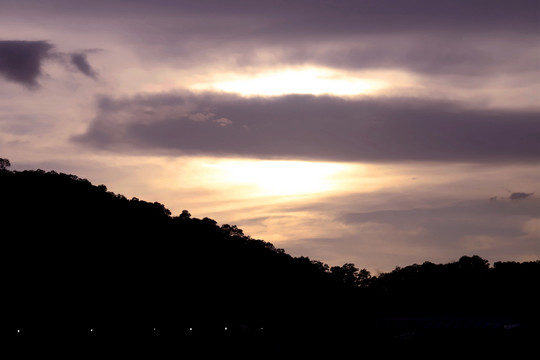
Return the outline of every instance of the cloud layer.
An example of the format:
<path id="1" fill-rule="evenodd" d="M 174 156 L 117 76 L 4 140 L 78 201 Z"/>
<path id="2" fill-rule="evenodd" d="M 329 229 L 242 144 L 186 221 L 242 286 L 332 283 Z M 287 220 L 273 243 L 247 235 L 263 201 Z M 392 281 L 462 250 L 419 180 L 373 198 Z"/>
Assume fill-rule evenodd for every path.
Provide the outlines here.
<path id="1" fill-rule="evenodd" d="M 173 93 L 169 94 L 145 95 L 122 99 L 103 97 L 99 102 L 97 114 L 86 133 L 76 137 L 76 141 L 102 148 L 130 150 L 171 151 L 178 154 L 198 154 L 274 158 L 312 159 L 346 161 L 408 161 L 499 162 L 534 162 L 540 159 L 540 113 L 534 112 L 473 110 L 452 102 L 399 98 L 361 98 L 345 99 L 329 96 L 292 95 L 267 98 L 259 97 L 249 98 L 217 93 Z"/>
<path id="2" fill-rule="evenodd" d="M 41 1 L 33 0 L 33 6 L 23 6 L 13 1 L 5 5 L 7 15 L 11 9 L 31 19 L 56 19 L 47 24 L 54 27 L 55 23 L 70 24 L 71 28 L 91 33 L 105 30 L 111 37 L 120 40 L 148 62 L 178 66 L 195 66 L 217 64 L 233 67 L 313 64 L 357 70 L 372 69 L 399 69 L 432 76 L 436 75 L 497 76 L 504 72 L 526 73 L 537 70 L 540 4 L 534 0 L 475 0 L 463 1 L 441 0 L 411 0 L 397 1 L 346 0 L 318 1 L 308 0 L 286 1 L 245 0 L 223 1 L 164 0 L 146 1 L 94 1 L 74 4 L 67 0 L 54 0 L 55 6 L 47 6 Z"/>

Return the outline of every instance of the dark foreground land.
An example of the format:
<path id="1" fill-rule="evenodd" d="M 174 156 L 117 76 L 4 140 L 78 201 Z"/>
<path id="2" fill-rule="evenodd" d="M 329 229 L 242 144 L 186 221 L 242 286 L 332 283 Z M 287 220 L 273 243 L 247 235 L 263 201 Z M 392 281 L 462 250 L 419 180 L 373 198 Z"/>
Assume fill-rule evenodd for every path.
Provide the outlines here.
<path id="1" fill-rule="evenodd" d="M 187 210 L 174 217 L 162 204 L 126 198 L 72 175 L 40 171 L 15 172 L 0 168 L 1 274 L 2 296 L 0 334 L 4 350 L 24 354 L 64 353 L 74 358 L 143 355 L 149 358 L 224 355 L 258 358 L 292 355 L 302 358 L 343 356 L 359 358 L 371 353 L 385 357 L 406 355 L 435 358 L 445 355 L 464 357 L 531 354 L 540 339 L 540 316 L 539 305 L 540 262 L 497 262 L 492 265 L 478 256 L 466 256 L 447 264 L 416 264 L 375 276 L 350 264 L 332 267 L 305 257 L 293 257 L 265 241 L 252 239 L 235 226 L 218 224 L 213 220 L 192 218 Z"/>
<path id="2" fill-rule="evenodd" d="M 451 326 L 438 329 L 429 329 L 419 325 L 412 327 L 410 323 L 401 329 L 380 327 L 369 333 L 358 331 L 344 333 L 340 330 L 320 329 L 309 331 L 305 329 L 286 330 L 251 330 L 247 333 L 245 328 L 211 329 L 139 329 L 139 333 L 135 334 L 133 327 L 122 334 L 98 334 L 99 329 L 94 329 L 94 333 L 73 334 L 77 329 L 70 329 L 54 336 L 28 333 L 9 337 L 9 346 L 3 347 L 21 356 L 31 356 L 49 354 L 67 356 L 75 358 L 107 358 L 135 356 L 139 358 L 215 358 L 223 356 L 231 356 L 235 358 L 271 358 L 293 356 L 297 358 L 363 358 L 368 355 L 383 358 L 410 356 L 417 358 L 440 358 L 449 356 L 463 358 L 485 358 L 499 356 L 510 356 L 514 358 L 529 358 L 536 352 L 539 334 L 537 330 L 499 327 L 494 324 L 489 325 L 481 320 L 447 320 L 449 323 L 478 321 L 489 328 L 460 329 Z M 402 319 L 398 321 L 412 321 Z"/>

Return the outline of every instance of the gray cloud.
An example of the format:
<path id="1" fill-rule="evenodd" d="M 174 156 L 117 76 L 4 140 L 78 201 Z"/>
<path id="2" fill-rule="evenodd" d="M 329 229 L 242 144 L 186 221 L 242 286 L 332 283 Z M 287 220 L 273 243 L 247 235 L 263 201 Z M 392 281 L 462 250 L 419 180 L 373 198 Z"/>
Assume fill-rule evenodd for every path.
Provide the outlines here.
<path id="1" fill-rule="evenodd" d="M 540 6 L 536 0 L 470 0 L 465 2 L 448 0 L 403 0 L 398 2 L 389 0 L 374 1 L 368 0 L 297 0 L 293 1 L 279 0 L 270 2 L 263 0 L 231 0 L 227 1 L 213 0 L 202 1 L 190 0 L 119 0 L 115 1 L 99 0 L 75 4 L 68 0 L 54 0 L 57 6 L 51 7 L 38 0 L 29 0 L 34 6 L 20 4 L 16 1 L 4 0 L 11 3 L 8 9 L 15 8 L 26 13 L 38 12 L 64 15 L 81 13 L 96 20 L 115 18 L 122 16 L 127 20 L 144 14 L 150 21 L 158 17 L 163 22 L 174 22 L 176 17 L 170 20 L 162 15 L 185 15 L 186 19 L 202 16 L 214 21 L 200 24 L 201 28 L 212 26 L 217 18 L 235 18 L 236 24 L 259 23 L 261 29 L 271 27 L 280 34 L 296 32 L 323 34 L 352 34 L 371 32 L 391 32 L 436 30 L 443 31 L 453 31 L 534 32 L 539 29 L 537 16 Z"/>
<path id="2" fill-rule="evenodd" d="M 524 111 L 495 111 L 467 109 L 454 102 L 398 98 L 368 98 L 345 99 L 329 96 L 292 95 L 267 98 L 261 97 L 248 98 L 218 93 L 195 94 L 187 93 L 155 94 L 122 99 L 103 97 L 99 103 L 97 115 L 84 134 L 77 136 L 74 140 L 101 148 L 132 150 L 137 149 L 168 151 L 179 154 L 202 154 L 273 158 L 285 158 L 354 161 L 404 161 L 411 160 L 469 162 L 535 162 L 540 160 L 540 113 Z M 226 126 L 222 126 L 220 119 L 228 119 Z"/>
<path id="3" fill-rule="evenodd" d="M 515 192 L 514 192 L 509 197 L 509 199 L 514 200 L 526 199 L 531 197 L 534 193 Z"/>
<path id="4" fill-rule="evenodd" d="M 70 56 L 71 63 L 82 73 L 87 76 L 92 78 L 97 79 L 98 73 L 94 70 L 90 64 L 87 59 L 87 55 L 84 53 L 71 53 Z"/>
<path id="5" fill-rule="evenodd" d="M 46 41 L 24 41 L 14 40 L 0 41 L 0 75 L 9 81 L 18 83 L 32 89 L 39 86 L 39 79 L 43 74 L 42 68 L 44 61 L 55 61 L 61 63 L 65 66 L 71 65 L 81 73 L 89 77 L 96 79 L 98 74 L 89 63 L 85 52 L 68 53 L 53 51 L 54 46 Z"/>
<path id="6" fill-rule="evenodd" d="M 42 74 L 42 62 L 50 56 L 50 52 L 54 47 L 46 41 L 0 41 L 0 73 L 6 80 L 19 83 L 29 88 L 34 88 L 38 86 L 38 79 Z"/>
<path id="7" fill-rule="evenodd" d="M 537 70 L 538 37 L 524 37 L 517 39 L 511 36 L 503 36 L 499 38 L 488 38 L 481 34 L 471 34 L 464 38 L 454 33 L 446 34 L 402 34 L 359 36 L 354 39 L 350 39 L 320 48 L 316 44 L 312 46 L 298 47 L 286 53 L 287 60 L 299 63 L 310 62 L 333 67 L 351 70 L 380 69 L 399 69 L 427 75 L 460 75 L 478 77 L 508 73 L 517 73 Z"/>

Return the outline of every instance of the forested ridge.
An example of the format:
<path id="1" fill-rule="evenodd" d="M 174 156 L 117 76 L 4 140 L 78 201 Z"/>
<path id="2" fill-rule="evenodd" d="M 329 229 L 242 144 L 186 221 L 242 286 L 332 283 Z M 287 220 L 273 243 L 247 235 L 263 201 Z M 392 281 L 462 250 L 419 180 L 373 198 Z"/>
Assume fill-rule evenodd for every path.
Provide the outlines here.
<path id="1" fill-rule="evenodd" d="M 529 328 L 537 327 L 540 271 L 540 261 L 524 262 L 489 262 L 474 254 L 446 264 L 423 262 L 375 275 L 352 264 L 331 267 L 319 261 L 305 257 L 294 257 L 264 241 L 251 238 L 234 225 L 218 225 L 215 220 L 193 218 L 187 210 L 175 216 L 163 205 L 111 193 L 104 185 L 95 186 L 77 176 L 49 171 L 9 171 L 5 161 L 0 169 L 2 286 L 5 300 L 3 307 L 3 334 L 13 333 L 14 329 L 25 327 L 37 333 L 39 329 L 72 327 L 71 336 L 83 336 L 89 329 L 100 328 L 103 334 L 118 332 L 139 336 L 157 328 L 169 333 L 205 329 L 242 328 L 288 333 L 331 334 L 351 341 L 374 331 L 381 319 L 400 317 L 506 318 Z"/>

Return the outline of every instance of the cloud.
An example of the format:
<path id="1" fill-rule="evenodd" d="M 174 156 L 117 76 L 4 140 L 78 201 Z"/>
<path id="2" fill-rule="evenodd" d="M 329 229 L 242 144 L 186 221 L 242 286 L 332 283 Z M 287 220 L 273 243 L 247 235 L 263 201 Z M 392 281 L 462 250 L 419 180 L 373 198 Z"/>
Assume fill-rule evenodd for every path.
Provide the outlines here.
<path id="1" fill-rule="evenodd" d="M 470 0 L 462 3 L 450 0 L 403 0 L 398 2 L 386 0 L 382 1 L 360 0 L 333 0 L 329 1 L 297 0 L 293 1 L 279 0 L 271 2 L 264 0 L 232 0 L 225 2 L 218 0 L 209 0 L 202 2 L 190 0 L 142 0 L 134 4 L 132 0 L 119 0 L 112 2 L 105 0 L 96 0 L 75 5 L 70 0 L 56 0 L 58 5 L 52 9 L 36 6 L 42 12 L 69 14 L 75 9 L 97 20 L 124 17 L 126 21 L 138 16 L 144 15 L 150 20 L 157 20 L 168 27 L 170 23 L 178 23 L 177 16 L 187 19 L 193 19 L 195 24 L 203 17 L 208 18 L 208 22 L 198 24 L 197 30 L 212 31 L 227 22 L 231 30 L 236 31 L 235 26 L 251 26 L 255 36 L 259 36 L 261 32 L 278 36 L 297 33 L 310 34 L 317 38 L 323 35 L 341 35 L 365 33 L 385 33 L 409 31 L 472 32 L 489 31 L 497 33 L 510 31 L 535 33 L 538 29 L 537 14 L 540 8 L 536 0 L 515 0 L 510 3 L 503 0 Z M 32 7 L 26 6 L 29 13 L 33 11 Z M 32 1 L 39 5 L 39 0 Z M 163 15 L 170 15 L 170 19 Z"/>
<path id="2" fill-rule="evenodd" d="M 98 74 L 89 63 L 85 52 L 78 52 L 68 53 L 53 51 L 54 46 L 46 41 L 29 41 L 10 40 L 6 41 L 0 41 L 0 75 L 9 81 L 18 83 L 28 88 L 33 89 L 37 88 L 39 84 L 38 80 L 43 74 L 42 68 L 45 61 L 54 61 L 62 64 L 67 67 L 69 64 L 86 76 L 97 79 Z"/>
<path id="3" fill-rule="evenodd" d="M 213 122 L 218 124 L 218 125 L 223 127 L 228 126 L 232 124 L 232 121 L 226 118 L 221 118 L 213 120 Z"/>
<path id="4" fill-rule="evenodd" d="M 94 79 L 97 79 L 98 74 L 97 73 L 92 67 L 88 61 L 87 59 L 87 55 L 83 53 L 71 53 L 70 56 L 71 63 L 82 73 L 85 75 Z"/>
<path id="5" fill-rule="evenodd" d="M 523 224 L 523 231 L 526 235 L 527 236 L 533 238 L 540 239 L 540 218 L 534 218 L 527 221 Z"/>
<path id="6" fill-rule="evenodd" d="M 509 197 L 509 199 L 514 200 L 526 199 L 531 197 L 534 193 L 515 192 L 514 192 Z"/>
<path id="7" fill-rule="evenodd" d="M 536 15 L 540 10 L 538 2 L 530 0 L 519 0 L 515 2 L 473 0 L 464 2 L 419 0 L 399 1 L 314 1 L 310 0 L 270 2 L 262 1 L 228 1 L 226 5 L 216 0 L 197 4 L 180 1 L 173 4 L 165 2 L 163 6 L 142 2 L 129 11 L 149 13 L 149 20 L 160 19 L 156 26 L 142 30 L 139 23 L 130 24 L 128 19 L 124 25 L 131 29 L 125 34 L 140 56 L 151 62 L 169 62 L 186 66 L 216 63 L 237 66 L 318 65 L 356 70 L 383 69 L 399 69 L 426 75 L 460 75 L 478 77 L 499 75 L 503 72 L 529 72 L 537 70 L 538 36 L 540 29 Z M 160 16 L 166 12 L 169 17 Z"/>
<path id="8" fill-rule="evenodd" d="M 96 116 L 85 133 L 74 137 L 75 141 L 99 148 L 128 151 L 137 149 L 185 154 L 221 155 L 267 158 L 376 162 L 417 161 L 483 162 L 537 162 L 540 158 L 540 113 L 528 111 L 490 111 L 465 108 L 454 102 L 399 98 L 360 98 L 346 99 L 328 96 L 295 95 L 247 98 L 223 93 L 183 93 L 144 95 L 120 99 L 102 97 L 99 102 Z"/>
<path id="9" fill-rule="evenodd" d="M 19 41 L 14 40 L 10 41 L 0 41 L 0 73 L 6 80 L 18 83 L 30 88 L 36 88 L 38 85 L 38 80 L 42 73 L 42 65 L 43 61 L 49 58 L 53 45 L 45 41 Z"/>
<path id="10" fill-rule="evenodd" d="M 532 36 L 516 39 L 512 36 L 503 36 L 499 38 L 490 38 L 485 34 L 471 34 L 466 39 L 454 33 L 444 34 L 433 33 L 416 34 L 372 34 L 368 36 L 361 34 L 355 39 L 344 39 L 322 47 L 318 43 L 289 50 L 286 54 L 287 59 L 296 63 L 309 62 L 331 67 L 352 70 L 398 69 L 429 76 L 459 75 L 477 78 L 488 76 L 497 76 L 503 73 L 516 73 L 535 71 L 538 48 L 538 38 Z"/>

